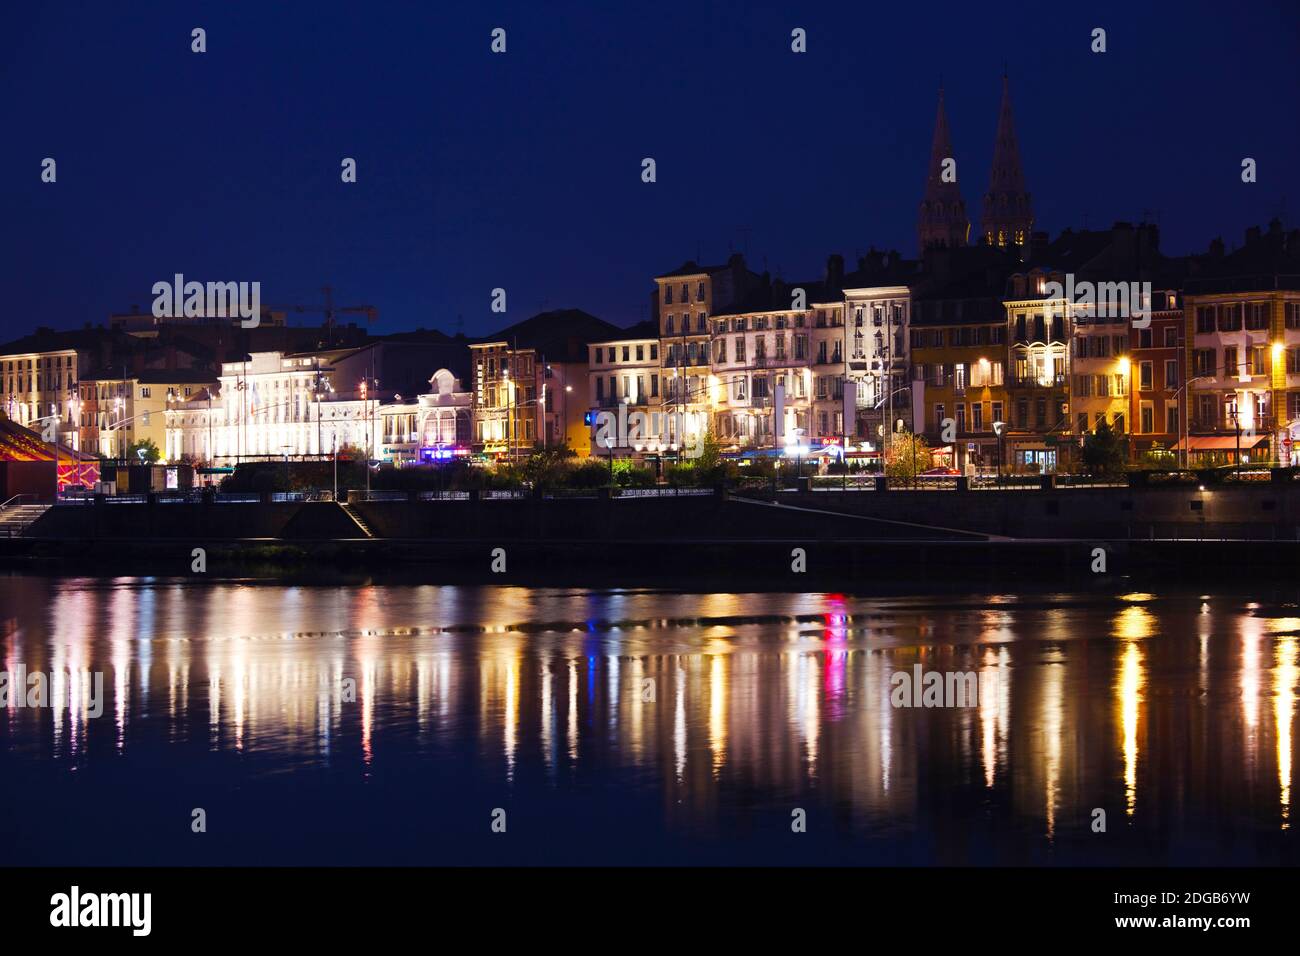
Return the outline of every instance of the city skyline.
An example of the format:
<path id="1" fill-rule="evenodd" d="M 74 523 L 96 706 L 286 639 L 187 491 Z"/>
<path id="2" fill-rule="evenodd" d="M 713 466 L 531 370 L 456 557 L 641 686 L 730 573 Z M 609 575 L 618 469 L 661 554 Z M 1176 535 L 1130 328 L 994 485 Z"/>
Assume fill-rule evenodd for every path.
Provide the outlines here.
<path id="1" fill-rule="evenodd" d="M 649 278 L 686 260 L 717 261 L 742 251 L 754 269 L 793 279 L 817 272 L 831 252 L 853 259 L 873 246 L 913 256 L 938 89 L 943 88 L 966 209 L 977 222 L 992 160 L 1002 73 L 1009 75 L 1027 187 L 1033 196 L 1037 230 L 1106 229 L 1113 221 L 1156 221 L 1168 253 L 1199 253 L 1217 234 L 1233 245 L 1246 225 L 1286 216 L 1286 157 L 1295 153 L 1296 130 L 1271 115 L 1272 98 L 1251 95 L 1296 84 L 1284 47 L 1295 12 L 1279 9 L 1222 15 L 1203 5 L 1180 11 L 1180 21 L 1118 7 L 1077 15 L 1035 11 L 1033 21 L 947 13 L 938 30 L 918 14 L 833 8 L 815 13 L 767 5 L 718 7 L 700 16 L 669 7 L 657 18 L 564 8 L 549 19 L 519 7 L 488 16 L 452 11 L 431 30 L 419 29 L 428 14 L 325 12 L 288 68 L 276 55 L 301 26 L 277 12 L 205 12 L 208 52 L 190 52 L 190 23 L 174 13 L 145 18 L 139 34 L 94 13 L 73 20 L 45 12 L 7 13 L 24 43 L 7 59 L 15 76 L 37 58 L 58 64 L 77 48 L 84 76 L 106 52 L 93 98 L 53 71 L 38 112 L 34 88 L 6 102 L 3 119 L 30 148 L 0 158 L 12 223 L 0 249 L 13 309 L 0 325 L 5 340 L 34 325 L 73 329 L 149 303 L 151 284 L 174 274 L 262 282 L 270 301 L 312 304 L 330 283 L 340 304 L 374 303 L 377 333 L 424 326 L 476 336 L 544 310 L 574 306 L 624 327 L 648 317 Z M 173 136 L 171 151 L 105 148 L 114 141 L 162 142 L 172 116 L 243 118 L 232 136 Z M 1239 31 L 1259 53 L 1219 66 L 1205 45 L 1226 42 Z M 1196 130 L 1227 108 L 1240 122 L 1230 138 Z M 577 50 L 615 81 L 589 85 L 572 65 Z M 863 50 L 889 80 L 878 97 L 860 67 Z M 933 39 L 919 44 L 874 44 L 884 30 Z M 248 96 L 253 80 L 283 91 L 265 103 Z M 339 182 L 340 159 L 357 158 L 357 183 Z M 1240 162 L 1247 155 L 1258 162 L 1258 181 L 1241 183 Z M 509 293 L 507 319 L 489 309 L 496 287 Z M 58 182 L 42 184 L 40 161 L 58 160 Z M 495 26 L 508 30 L 505 54 L 488 49 Z M 792 53 L 790 31 L 807 30 L 807 54 Z M 1107 29 L 1107 52 L 1090 52 L 1090 32 Z M 640 181 L 644 157 L 656 159 L 657 182 Z M 338 57 L 378 69 L 342 69 Z M 435 35 L 436 57 L 417 50 Z M 237 55 L 241 80 L 223 69 Z M 1072 147 L 1079 130 L 1097 132 Z"/>

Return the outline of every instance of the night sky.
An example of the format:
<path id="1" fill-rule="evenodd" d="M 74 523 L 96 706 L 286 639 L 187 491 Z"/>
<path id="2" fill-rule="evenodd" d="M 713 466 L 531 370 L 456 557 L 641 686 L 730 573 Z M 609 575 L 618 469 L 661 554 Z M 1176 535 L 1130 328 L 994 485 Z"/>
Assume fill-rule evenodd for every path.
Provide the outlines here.
<path id="1" fill-rule="evenodd" d="M 1165 252 L 1201 251 L 1215 234 L 1240 245 L 1245 228 L 1281 214 L 1289 227 L 1300 223 L 1300 123 L 1300 3 L 1053 4 L 823 3 L 184 3 L 7 3 L 0 16 L 0 338 L 15 338 L 40 324 L 69 329 L 151 301 L 151 285 L 178 272 L 201 281 L 262 281 L 264 303 L 316 303 L 325 282 L 336 288 L 336 303 L 377 305 L 379 333 L 421 326 L 480 335 L 546 308 L 579 307 L 622 325 L 645 317 L 652 276 L 693 258 L 715 261 L 745 250 L 752 266 L 798 280 L 819 275 L 830 251 L 853 257 L 873 245 L 912 253 L 939 82 L 944 83 L 962 192 L 974 220 L 987 182 L 1004 61 L 1010 74 L 1017 129 L 1038 227 L 1052 232 L 1158 215 Z M 1239 165 L 1246 155 L 1258 160 L 1259 182 L 1242 184 Z M 508 315 L 489 312 L 491 289 L 507 289 Z M 190 30 L 205 27 L 209 52 L 190 53 Z M 359 183 L 340 182 L 340 161 L 358 160 Z M 1090 53 L 1091 29 L 1106 28 L 1108 53 Z M 789 51 L 794 27 L 808 30 L 808 54 Z M 490 53 L 490 31 L 506 28 L 508 53 Z M 58 183 L 40 183 L 41 160 L 57 159 Z M 641 183 L 641 159 L 657 160 L 658 183 Z"/>

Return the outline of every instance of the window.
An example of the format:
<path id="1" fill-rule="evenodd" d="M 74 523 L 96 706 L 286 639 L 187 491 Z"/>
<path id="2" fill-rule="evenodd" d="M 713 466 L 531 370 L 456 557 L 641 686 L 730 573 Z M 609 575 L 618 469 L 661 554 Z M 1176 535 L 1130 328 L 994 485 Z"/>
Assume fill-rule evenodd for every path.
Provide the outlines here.
<path id="1" fill-rule="evenodd" d="M 1086 412 L 1081 412 L 1077 414 L 1077 429 L 1080 434 L 1088 432 L 1088 416 Z"/>
<path id="2" fill-rule="evenodd" d="M 1218 330 L 1222 332 L 1240 331 L 1242 327 L 1242 305 L 1237 303 L 1218 306 Z"/>
<path id="3" fill-rule="evenodd" d="M 1178 404 L 1173 401 L 1166 402 L 1165 415 L 1165 432 L 1172 434 L 1178 434 L 1180 430 Z"/>
<path id="4" fill-rule="evenodd" d="M 150 387 L 145 386 L 140 388 L 140 398 L 151 398 L 151 391 Z"/>
<path id="5" fill-rule="evenodd" d="M 1208 376 L 1212 377 L 1216 374 L 1215 365 L 1215 351 L 1211 349 L 1197 349 L 1192 352 L 1193 364 L 1193 375 L 1198 376 Z"/>
<path id="6" fill-rule="evenodd" d="M 1142 402 L 1140 409 L 1139 431 L 1142 433 L 1152 433 L 1154 430 L 1154 406 L 1149 402 Z"/>
<path id="7" fill-rule="evenodd" d="M 1143 391 L 1150 391 L 1153 387 L 1153 363 L 1149 361 L 1142 361 L 1139 366 L 1139 389 Z"/>
<path id="8" fill-rule="evenodd" d="M 1246 353 L 1247 363 L 1247 373 L 1250 375 L 1266 375 L 1268 371 L 1266 365 L 1266 350 L 1264 346 L 1255 346 L 1253 345 L 1248 348 Z"/>
<path id="9" fill-rule="evenodd" d="M 650 377 L 651 388 L 650 397 L 658 397 L 659 393 L 659 376 L 653 373 Z"/>
<path id="10" fill-rule="evenodd" d="M 1178 372 L 1179 364 L 1175 359 L 1165 360 L 1164 383 L 1164 388 L 1169 389 L 1178 387 L 1178 383 L 1179 376 Z"/>
<path id="11" fill-rule="evenodd" d="M 665 330 L 668 335 L 674 334 L 674 316 L 670 313 L 666 318 Z"/>
<path id="12" fill-rule="evenodd" d="M 956 428 L 958 433 L 962 434 L 966 432 L 966 406 L 963 402 L 956 405 Z"/>
<path id="13" fill-rule="evenodd" d="M 626 362 L 630 361 L 630 347 L 625 344 L 622 348 L 622 361 Z"/>
<path id="14" fill-rule="evenodd" d="M 1235 376 L 1239 374 L 1238 348 L 1235 346 L 1224 347 L 1224 360 L 1223 367 L 1225 376 Z"/>
<path id="15" fill-rule="evenodd" d="M 673 293 L 671 285 L 665 284 L 665 296 L 664 300 L 665 304 L 673 304 Z M 671 321 L 671 315 L 670 317 L 670 323 Z"/>
<path id="16" fill-rule="evenodd" d="M 1246 316 L 1245 325 L 1246 329 L 1257 331 L 1268 329 L 1268 302 L 1253 302 L 1246 305 Z"/>
<path id="17" fill-rule="evenodd" d="M 1199 334 L 1205 334 L 1215 332 L 1215 315 L 1213 307 L 1197 307 L 1196 314 L 1196 332 Z"/>
<path id="18" fill-rule="evenodd" d="M 1122 413 L 1115 413 L 1113 417 L 1113 427 L 1115 432 L 1120 433 L 1124 433 L 1126 426 L 1125 415 Z"/>
<path id="19" fill-rule="evenodd" d="M 936 429 L 943 427 L 946 409 L 944 403 L 938 403 L 934 405 L 934 424 Z"/>
<path id="20" fill-rule="evenodd" d="M 658 352 L 658 345 L 653 343 L 650 346 L 650 361 L 657 361 L 659 357 Z"/>
<path id="21" fill-rule="evenodd" d="M 746 338 L 742 335 L 733 338 L 733 361 L 742 363 L 746 361 Z"/>
<path id="22" fill-rule="evenodd" d="M 699 281 L 697 288 L 697 293 L 696 297 L 697 301 L 702 302 L 705 300 L 705 281 Z"/>
<path id="23" fill-rule="evenodd" d="M 603 364 L 603 351 L 602 347 L 595 347 L 595 356 L 594 360 L 595 364 Z"/>
<path id="24" fill-rule="evenodd" d="M 1003 403 L 999 401 L 992 403 L 992 420 L 995 422 L 1003 421 Z"/>
<path id="25" fill-rule="evenodd" d="M 1164 328 L 1164 346 L 1167 348 L 1176 348 L 1178 344 L 1178 329 L 1172 326 Z"/>
<path id="26" fill-rule="evenodd" d="M 637 345 L 635 348 L 636 361 L 640 362 L 644 360 L 644 353 L 645 347 L 642 345 Z"/>
<path id="27" fill-rule="evenodd" d="M 1035 419 L 1037 427 L 1041 428 L 1045 427 L 1047 423 L 1046 406 L 1046 401 L 1043 397 L 1036 400 Z"/>
<path id="28" fill-rule="evenodd" d="M 984 431 L 983 403 L 977 402 L 972 404 L 971 408 L 972 416 L 972 430 L 977 432 Z"/>
<path id="29" fill-rule="evenodd" d="M 1139 341 L 1138 348 L 1151 348 L 1153 339 L 1151 328 L 1139 330 L 1138 335 Z"/>

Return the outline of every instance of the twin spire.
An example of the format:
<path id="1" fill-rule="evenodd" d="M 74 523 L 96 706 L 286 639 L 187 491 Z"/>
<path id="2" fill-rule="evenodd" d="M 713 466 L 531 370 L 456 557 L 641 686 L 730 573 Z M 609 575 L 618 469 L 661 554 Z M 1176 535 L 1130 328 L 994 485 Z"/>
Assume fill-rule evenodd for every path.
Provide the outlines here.
<path id="1" fill-rule="evenodd" d="M 1007 77 L 1004 72 L 1002 95 L 990 182 L 984 197 L 981 220 L 982 234 L 986 243 L 1003 247 L 1028 244 L 1033 222 L 1031 198 L 1026 189 L 1014 127 Z M 924 197 L 919 207 L 918 238 L 922 249 L 937 245 L 953 247 L 966 245 L 969 239 L 970 223 L 961 195 L 944 102 L 944 92 L 941 87 Z"/>

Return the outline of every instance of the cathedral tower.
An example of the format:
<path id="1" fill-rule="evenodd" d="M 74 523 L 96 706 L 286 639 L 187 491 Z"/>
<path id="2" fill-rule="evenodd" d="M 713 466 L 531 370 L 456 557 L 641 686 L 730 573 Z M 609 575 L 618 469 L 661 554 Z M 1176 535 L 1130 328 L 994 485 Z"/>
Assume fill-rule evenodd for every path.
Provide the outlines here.
<path id="1" fill-rule="evenodd" d="M 1027 246 L 1031 235 L 1033 220 L 1031 198 L 1025 186 L 1013 121 L 1007 76 L 1004 72 L 1002 97 L 989 188 L 984 198 L 981 225 L 985 241 L 990 244 L 1004 247 L 1014 245 Z"/>
<path id="2" fill-rule="evenodd" d="M 919 206 L 918 223 L 919 246 L 922 250 L 931 246 L 957 247 L 967 245 L 970 225 L 957 181 L 955 159 L 945 171 L 945 161 L 954 159 L 944 102 L 944 93 L 940 88 L 937 114 L 924 196 Z"/>

